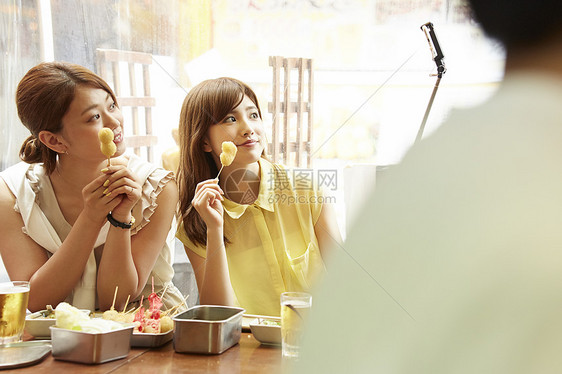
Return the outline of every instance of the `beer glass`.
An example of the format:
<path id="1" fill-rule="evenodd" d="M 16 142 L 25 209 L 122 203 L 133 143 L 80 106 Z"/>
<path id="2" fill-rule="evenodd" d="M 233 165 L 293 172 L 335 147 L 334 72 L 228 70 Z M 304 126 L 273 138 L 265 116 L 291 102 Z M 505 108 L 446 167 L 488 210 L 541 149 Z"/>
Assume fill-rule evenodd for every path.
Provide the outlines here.
<path id="1" fill-rule="evenodd" d="M 20 341 L 23 334 L 30 287 L 28 281 L 12 281 L 0 283 L 0 344 L 10 343 Z"/>

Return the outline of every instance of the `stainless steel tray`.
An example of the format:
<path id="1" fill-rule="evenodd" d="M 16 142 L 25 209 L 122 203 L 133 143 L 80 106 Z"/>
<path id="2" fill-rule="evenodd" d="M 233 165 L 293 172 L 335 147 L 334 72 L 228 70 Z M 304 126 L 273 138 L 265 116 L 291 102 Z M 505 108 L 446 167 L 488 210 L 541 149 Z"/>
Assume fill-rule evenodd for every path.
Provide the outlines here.
<path id="1" fill-rule="evenodd" d="M 51 341 L 28 341 L 26 342 L 22 342 L 0 345 L 0 369 L 8 369 L 28 366 L 36 364 L 43 360 L 51 351 Z"/>
<path id="2" fill-rule="evenodd" d="M 173 330 L 163 333 L 133 333 L 131 339 L 131 347 L 158 347 L 163 345 L 173 339 Z"/>

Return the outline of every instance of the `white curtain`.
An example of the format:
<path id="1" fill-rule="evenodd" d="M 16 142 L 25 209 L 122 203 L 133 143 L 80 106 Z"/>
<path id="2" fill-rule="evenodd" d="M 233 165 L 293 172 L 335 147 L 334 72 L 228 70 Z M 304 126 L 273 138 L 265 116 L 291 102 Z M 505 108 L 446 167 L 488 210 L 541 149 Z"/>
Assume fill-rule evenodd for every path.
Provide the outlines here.
<path id="1" fill-rule="evenodd" d="M 20 145 L 28 134 L 25 128 L 21 125 L 17 116 L 14 97 L 17 83 L 26 70 L 39 60 L 37 35 L 32 33 L 24 34 L 22 29 L 25 23 L 23 19 L 25 1 L 19 0 L 1 0 L 2 8 L 0 12 L 0 49 L 1 53 L 0 62 L 0 171 L 17 161 Z"/>

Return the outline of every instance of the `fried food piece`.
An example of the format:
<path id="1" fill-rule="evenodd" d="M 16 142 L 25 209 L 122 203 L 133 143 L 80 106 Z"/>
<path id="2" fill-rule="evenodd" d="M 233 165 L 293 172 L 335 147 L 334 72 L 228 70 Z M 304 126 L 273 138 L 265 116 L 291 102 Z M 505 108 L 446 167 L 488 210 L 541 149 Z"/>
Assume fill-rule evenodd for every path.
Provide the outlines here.
<path id="1" fill-rule="evenodd" d="M 174 324 L 173 319 L 168 316 L 162 316 L 160 320 L 160 332 L 163 333 L 168 331 L 173 330 Z"/>
<path id="2" fill-rule="evenodd" d="M 108 167 L 110 164 L 110 159 L 116 152 L 117 148 L 114 142 L 113 143 L 114 138 L 114 134 L 112 130 L 108 128 L 103 128 L 98 132 L 98 137 L 100 141 L 100 149 L 103 154 L 108 158 Z"/>
<path id="3" fill-rule="evenodd" d="M 101 143 L 103 144 L 107 144 L 113 141 L 114 139 L 114 134 L 112 130 L 108 128 L 103 128 L 99 131 L 98 136 L 98 137 Z"/>
<path id="4" fill-rule="evenodd" d="M 160 320 L 156 319 L 147 319 L 145 322 L 144 331 L 142 332 L 147 333 L 152 333 L 157 334 L 161 332 L 160 325 Z"/>
<path id="5" fill-rule="evenodd" d="M 100 148 L 102 152 L 105 156 L 109 158 L 114 155 L 117 149 L 115 143 L 111 142 L 112 143 L 105 144 L 101 144 Z"/>
<path id="6" fill-rule="evenodd" d="M 113 320 L 115 321 L 118 314 L 118 313 L 116 310 L 112 309 L 104 312 L 103 311 L 102 318 L 108 320 Z"/>
<path id="7" fill-rule="evenodd" d="M 220 159 L 221 163 L 224 166 L 230 166 L 235 158 L 237 152 L 237 148 L 235 144 L 230 141 L 226 141 L 222 143 L 222 151 L 220 155 Z"/>

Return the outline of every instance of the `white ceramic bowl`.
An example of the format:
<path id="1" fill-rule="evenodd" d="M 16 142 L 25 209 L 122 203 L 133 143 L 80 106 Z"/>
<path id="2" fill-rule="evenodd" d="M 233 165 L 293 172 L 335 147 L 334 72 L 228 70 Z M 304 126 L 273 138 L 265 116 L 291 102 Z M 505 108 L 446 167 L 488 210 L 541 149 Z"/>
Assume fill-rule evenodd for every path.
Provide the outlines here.
<path id="1" fill-rule="evenodd" d="M 254 320 L 249 324 L 251 331 L 255 338 L 263 344 L 277 345 L 281 345 L 281 328 L 280 324 L 265 324 L 264 321 L 269 321 L 271 320 L 259 318 Z M 270 323 L 274 322 L 272 319 Z"/>
<path id="2" fill-rule="evenodd" d="M 50 326 L 54 326 L 56 322 L 56 318 L 49 318 L 43 317 L 48 310 L 42 310 L 37 312 L 26 315 L 25 331 L 34 337 L 40 339 L 50 339 L 51 335 Z M 89 315 L 91 310 L 81 309 L 82 312 Z"/>

